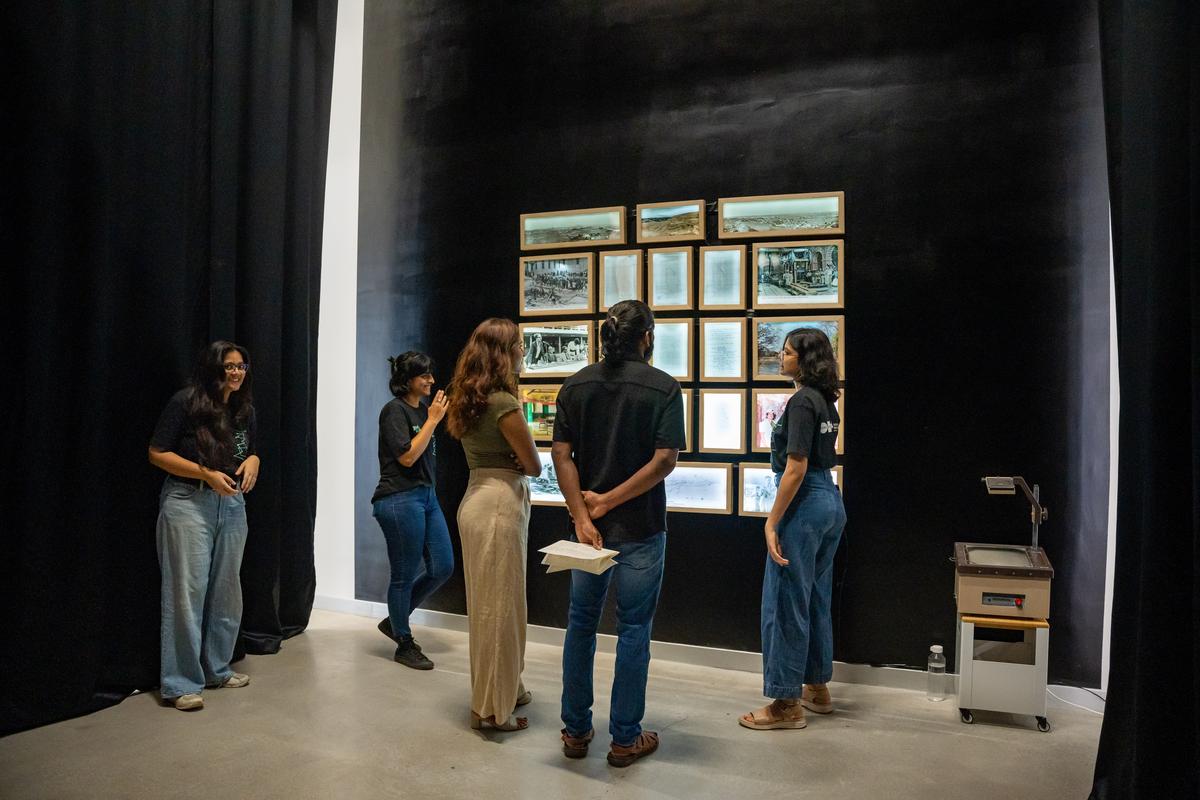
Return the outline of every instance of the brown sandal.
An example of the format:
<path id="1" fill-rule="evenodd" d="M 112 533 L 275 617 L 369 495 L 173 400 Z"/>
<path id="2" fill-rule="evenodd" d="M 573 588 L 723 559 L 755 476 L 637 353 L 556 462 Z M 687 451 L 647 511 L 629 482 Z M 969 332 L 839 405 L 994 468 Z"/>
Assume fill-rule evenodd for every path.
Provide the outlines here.
<path id="1" fill-rule="evenodd" d="M 755 730 L 798 729 L 805 728 L 807 724 L 804 715 L 804 710 L 799 701 L 790 702 L 778 698 L 770 704 L 741 716 L 738 721 L 741 726 Z"/>
<path id="2" fill-rule="evenodd" d="M 514 731 L 523 730 L 528 727 L 528 718 L 510 715 L 504 723 L 498 723 L 494 716 L 482 717 L 472 710 L 471 715 L 470 727 L 475 730 L 480 730 L 486 728 L 493 729 L 499 731 Z"/>
<path id="3" fill-rule="evenodd" d="M 595 733 L 594 729 L 590 729 L 584 736 L 578 737 L 571 736 L 565 728 L 561 730 L 561 737 L 563 744 L 563 752 L 566 757 L 576 759 L 586 757 L 589 745 L 593 738 Z"/>
<path id="4" fill-rule="evenodd" d="M 649 731 L 643 731 L 631 745 L 624 746 L 612 743 L 607 758 L 609 764 L 616 767 L 624 767 L 628 766 L 638 759 L 649 755 L 656 751 L 659 745 L 659 737 L 657 732 Z"/>

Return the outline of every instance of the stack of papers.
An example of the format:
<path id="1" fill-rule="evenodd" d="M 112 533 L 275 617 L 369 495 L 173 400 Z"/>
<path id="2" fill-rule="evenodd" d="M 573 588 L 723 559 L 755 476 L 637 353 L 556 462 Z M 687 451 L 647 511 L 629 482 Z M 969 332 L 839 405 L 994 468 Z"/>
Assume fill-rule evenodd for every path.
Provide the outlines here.
<path id="1" fill-rule="evenodd" d="M 541 563 L 548 566 L 547 574 L 570 569 L 578 569 L 594 574 L 601 574 L 616 564 L 614 558 L 620 552 L 608 549 L 596 549 L 589 545 L 565 540 L 560 540 L 537 551 L 545 554 Z"/>

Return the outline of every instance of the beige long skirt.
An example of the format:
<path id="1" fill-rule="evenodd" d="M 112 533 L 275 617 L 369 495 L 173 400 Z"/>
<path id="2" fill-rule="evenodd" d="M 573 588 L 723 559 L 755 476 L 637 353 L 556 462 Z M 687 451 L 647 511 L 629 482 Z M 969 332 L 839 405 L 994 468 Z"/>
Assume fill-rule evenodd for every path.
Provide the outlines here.
<path id="1" fill-rule="evenodd" d="M 524 690 L 521 680 L 526 642 L 527 606 L 525 593 L 528 528 L 530 513 L 530 498 L 527 478 L 513 470 L 483 468 L 471 470 L 468 487 L 456 514 L 463 554 L 469 634 L 472 710 L 483 718 L 493 716 L 502 724 L 515 710 L 517 698 Z"/>

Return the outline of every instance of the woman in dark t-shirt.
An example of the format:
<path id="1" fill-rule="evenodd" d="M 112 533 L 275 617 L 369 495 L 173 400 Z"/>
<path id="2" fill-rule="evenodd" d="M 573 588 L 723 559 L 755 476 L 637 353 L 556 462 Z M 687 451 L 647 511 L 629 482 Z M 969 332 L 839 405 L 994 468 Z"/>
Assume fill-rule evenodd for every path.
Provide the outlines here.
<path id="1" fill-rule="evenodd" d="M 425 670 L 434 668 L 413 638 L 409 623 L 410 613 L 446 581 L 453 571 L 453 553 L 447 526 L 435 492 L 435 430 L 447 410 L 447 399 L 440 389 L 426 407 L 434 383 L 432 360 L 424 353 L 409 351 L 389 360 L 391 365 L 390 390 L 394 397 L 380 411 L 378 442 L 380 479 L 372 498 L 373 514 L 386 540 L 390 566 L 390 579 L 387 594 L 389 616 L 379 623 L 379 629 L 397 643 L 394 660 L 411 668 Z"/>
<path id="2" fill-rule="evenodd" d="M 202 350 L 190 385 L 174 395 L 160 416 L 149 446 L 149 461 L 168 473 L 161 493 L 156 535 L 161 574 L 160 694 L 164 702 L 184 711 L 203 708 L 203 688 L 247 686 L 250 677 L 233 671 L 230 666 L 242 613 L 240 568 L 247 531 L 244 495 L 255 487 L 261 462 L 256 454 L 256 419 L 251 395 L 248 351 L 229 341 L 216 341 Z"/>
<path id="3" fill-rule="evenodd" d="M 763 528 L 768 552 L 763 585 L 761 620 L 765 695 L 775 699 L 771 704 L 739 717 L 741 726 L 758 730 L 805 728 L 804 709 L 829 714 L 834 708 L 826 685 L 832 676 L 832 645 L 831 605 L 833 561 L 846 520 L 841 494 L 831 476 L 840 421 L 834 402 L 839 397 L 837 364 L 828 337 L 818 328 L 797 328 L 788 333 L 780 355 L 780 374 L 793 380 L 797 389 L 786 405 L 771 434 L 771 463 L 777 486 L 776 498 Z"/>

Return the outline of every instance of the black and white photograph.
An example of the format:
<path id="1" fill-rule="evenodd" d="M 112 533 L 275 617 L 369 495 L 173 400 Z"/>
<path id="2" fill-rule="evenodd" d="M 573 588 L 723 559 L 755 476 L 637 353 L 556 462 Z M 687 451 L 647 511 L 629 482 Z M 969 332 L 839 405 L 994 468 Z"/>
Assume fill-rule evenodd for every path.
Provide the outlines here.
<path id="1" fill-rule="evenodd" d="M 648 284 L 649 306 L 656 311 L 673 310 L 687 310 L 692 308 L 692 247 L 684 247 L 651 249 L 647 251 L 649 279 Z"/>
<path id="2" fill-rule="evenodd" d="M 751 428 L 752 433 L 751 452 L 770 453 L 772 432 L 782 417 L 787 403 L 794 392 L 777 389 L 754 388 L 752 391 Z"/>
<path id="3" fill-rule="evenodd" d="M 718 234 L 720 238 L 744 238 L 798 235 L 802 236 L 840 234 L 844 232 L 844 192 L 839 191 L 827 193 L 810 193 L 722 198 L 718 201 Z"/>
<path id="4" fill-rule="evenodd" d="M 692 359 L 691 354 L 692 346 L 691 335 L 693 323 L 689 320 L 658 320 L 655 325 L 653 351 L 650 359 L 650 363 L 680 381 L 691 381 L 692 377 L 691 367 Z"/>
<path id="5" fill-rule="evenodd" d="M 767 517 L 772 509 L 777 492 L 775 477 L 769 464 L 754 462 L 741 462 L 739 466 L 741 488 L 738 511 L 739 515 L 753 517 Z"/>
<path id="6" fill-rule="evenodd" d="M 530 316 L 585 312 L 590 313 L 593 309 L 592 291 L 593 257 L 592 253 L 529 256 L 520 257 L 520 315 Z"/>
<path id="7" fill-rule="evenodd" d="M 608 207 L 522 214 L 519 223 L 520 249 L 528 250 L 622 244 L 626 243 L 624 206 Z"/>
<path id="8" fill-rule="evenodd" d="M 746 319 L 742 318 L 703 318 L 699 320 L 700 328 L 700 380 L 718 382 L 742 382 L 746 381 L 745 348 Z"/>
<path id="9" fill-rule="evenodd" d="M 542 466 L 542 472 L 537 476 L 529 478 L 530 505 L 566 507 L 565 499 L 560 489 L 550 450 L 539 448 L 538 452 Z"/>
<path id="10" fill-rule="evenodd" d="M 520 323 L 520 328 L 525 350 L 523 374 L 527 376 L 567 377 L 592 362 L 592 321 L 579 321 Z"/>
<path id="11" fill-rule="evenodd" d="M 693 240 L 703 240 L 705 236 L 705 200 L 694 200 L 690 201 L 672 201 L 636 205 L 637 241 L 641 243 Z"/>
<path id="12" fill-rule="evenodd" d="M 535 442 L 551 442 L 556 410 L 556 402 L 560 385 L 520 385 L 520 392 L 523 416 Z"/>
<path id="13" fill-rule="evenodd" d="M 683 418 L 685 433 L 685 443 L 684 452 L 690 452 L 692 448 L 692 390 L 688 388 L 681 388 L 681 397 L 683 408 Z"/>
<path id="14" fill-rule="evenodd" d="M 745 453 L 745 391 L 740 389 L 700 389 L 699 394 L 699 438 L 698 451 L 708 453 Z"/>
<path id="15" fill-rule="evenodd" d="M 668 510 L 676 512 L 726 514 L 732 513 L 732 464 L 688 462 L 678 462 L 675 468 L 665 480 L 665 485 Z"/>
<path id="16" fill-rule="evenodd" d="M 621 300 L 643 300 L 642 284 L 643 264 L 643 255 L 641 250 L 605 251 L 599 254 L 599 280 L 600 294 L 598 310 L 603 312 Z"/>
<path id="17" fill-rule="evenodd" d="M 779 374 L 779 354 L 786 336 L 792 330 L 805 327 L 821 329 L 828 336 L 837 359 L 841 376 L 844 380 L 846 370 L 845 365 L 844 316 L 825 317 L 756 318 L 754 322 L 754 341 L 752 347 L 753 360 L 752 369 L 754 380 L 788 380 Z"/>
<path id="18" fill-rule="evenodd" d="M 753 245 L 752 256 L 755 277 L 754 308 L 841 308 L 844 304 L 845 270 L 844 246 L 842 240 L 820 240 L 811 242 L 790 242 Z"/>
<path id="19" fill-rule="evenodd" d="M 745 308 L 745 247 L 741 245 L 721 245 L 699 247 L 699 273 L 700 295 L 699 306 L 700 310 L 733 310 Z"/>

